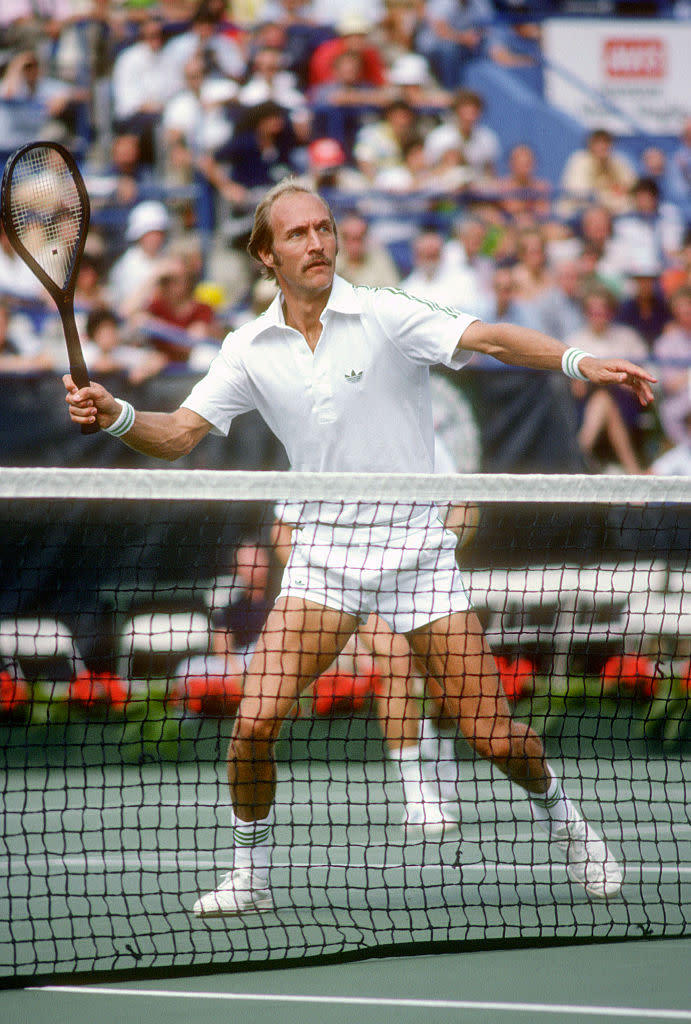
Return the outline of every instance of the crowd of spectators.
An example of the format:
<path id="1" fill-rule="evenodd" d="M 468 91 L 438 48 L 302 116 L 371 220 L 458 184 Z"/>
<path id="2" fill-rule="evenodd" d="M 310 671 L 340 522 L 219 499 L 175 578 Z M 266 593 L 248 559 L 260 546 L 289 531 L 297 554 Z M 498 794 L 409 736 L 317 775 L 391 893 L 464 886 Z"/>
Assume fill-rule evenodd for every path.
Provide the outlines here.
<path id="1" fill-rule="evenodd" d="M 207 367 L 225 333 L 272 300 L 272 292 L 243 250 L 257 195 L 288 174 L 323 189 L 336 211 L 340 234 L 339 273 L 356 284 L 400 286 L 429 299 L 485 317 L 530 325 L 597 354 L 624 356 L 658 365 L 658 419 L 652 424 L 623 394 L 594 392 L 575 383 L 572 396 L 586 466 L 646 473 L 668 447 L 688 444 L 691 398 L 691 115 L 669 153 L 650 145 L 636 162 L 618 152 L 617 139 L 604 127 L 590 132 L 553 181 L 527 140 L 510 148 L 484 118 L 484 97 L 466 83 L 473 60 L 491 60 L 511 73 L 540 76 L 539 25 L 499 19 L 492 0 L 381 0 L 365 4 L 308 0 L 177 0 L 135 3 L 113 0 L 13 0 L 0 10 L 0 161 L 22 143 L 43 137 L 65 142 L 77 154 L 92 198 L 92 225 L 76 288 L 76 307 L 88 363 L 97 373 L 118 367 L 134 384 L 181 366 L 200 373 Z M 59 322 L 39 285 L 0 236 L 0 373 L 62 372 L 65 362 Z"/>

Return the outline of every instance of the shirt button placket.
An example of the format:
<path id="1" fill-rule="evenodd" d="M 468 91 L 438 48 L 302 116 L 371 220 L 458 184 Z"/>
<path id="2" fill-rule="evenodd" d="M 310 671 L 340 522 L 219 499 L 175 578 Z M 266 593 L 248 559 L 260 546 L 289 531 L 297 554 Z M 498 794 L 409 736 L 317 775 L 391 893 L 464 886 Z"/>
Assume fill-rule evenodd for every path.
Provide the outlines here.
<path id="1" fill-rule="evenodd" d="M 330 374 L 330 361 L 326 355 L 323 347 L 320 353 L 318 348 L 315 353 L 314 364 L 314 392 L 315 410 L 318 422 L 323 423 L 329 423 L 335 420 L 335 410 L 333 400 L 333 392 Z"/>

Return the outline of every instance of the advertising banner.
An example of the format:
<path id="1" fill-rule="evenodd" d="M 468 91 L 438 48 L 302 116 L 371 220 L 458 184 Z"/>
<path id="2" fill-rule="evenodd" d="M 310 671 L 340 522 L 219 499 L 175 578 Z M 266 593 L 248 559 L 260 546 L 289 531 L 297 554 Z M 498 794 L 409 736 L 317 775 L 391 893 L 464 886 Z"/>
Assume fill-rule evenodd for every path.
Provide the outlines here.
<path id="1" fill-rule="evenodd" d="M 548 101 L 579 120 L 585 128 L 604 127 L 616 134 L 632 134 L 642 132 L 658 135 L 678 135 L 684 119 L 691 114 L 691 24 L 672 20 L 590 19 L 567 19 L 547 19 L 543 24 L 543 52 L 549 66 L 545 69 L 545 95 Z"/>

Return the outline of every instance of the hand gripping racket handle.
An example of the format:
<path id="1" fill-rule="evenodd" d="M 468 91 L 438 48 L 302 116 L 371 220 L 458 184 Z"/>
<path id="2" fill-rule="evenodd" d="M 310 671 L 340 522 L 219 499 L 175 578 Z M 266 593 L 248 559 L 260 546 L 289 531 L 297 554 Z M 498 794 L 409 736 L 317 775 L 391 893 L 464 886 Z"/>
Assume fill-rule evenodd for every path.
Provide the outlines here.
<path id="1" fill-rule="evenodd" d="M 75 384 L 80 388 L 88 386 L 90 382 L 89 376 L 83 356 L 79 337 L 72 308 L 62 310 L 61 315 L 68 356 L 70 373 Z M 100 429 L 97 423 L 81 425 L 81 434 L 87 434 L 99 433 Z"/>

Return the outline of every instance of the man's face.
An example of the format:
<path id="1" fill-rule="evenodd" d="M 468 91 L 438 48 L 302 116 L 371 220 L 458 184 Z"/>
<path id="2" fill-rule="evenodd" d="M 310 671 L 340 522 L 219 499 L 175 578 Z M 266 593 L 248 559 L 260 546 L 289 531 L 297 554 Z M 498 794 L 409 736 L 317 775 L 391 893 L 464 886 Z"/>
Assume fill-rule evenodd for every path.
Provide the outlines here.
<path id="1" fill-rule="evenodd" d="M 612 320 L 612 310 L 610 304 L 603 298 L 599 296 L 592 296 L 587 299 L 585 305 L 585 314 L 588 322 L 592 330 L 596 333 L 601 333 L 607 330 Z"/>
<path id="2" fill-rule="evenodd" d="M 366 249 L 367 227 L 366 222 L 354 217 L 345 219 L 339 227 L 339 237 L 345 253 L 350 260 L 356 262 L 361 262 L 364 257 Z"/>
<path id="3" fill-rule="evenodd" d="M 469 133 L 475 126 L 480 116 L 481 110 L 474 102 L 468 101 L 463 101 L 457 106 L 456 111 L 458 121 L 461 128 L 465 133 Z"/>
<path id="4" fill-rule="evenodd" d="M 443 245 L 443 239 L 437 234 L 430 231 L 419 236 L 416 240 L 414 248 L 415 258 L 415 264 L 418 269 L 432 271 L 437 267 L 441 258 Z"/>
<path id="5" fill-rule="evenodd" d="M 672 308 L 675 319 L 680 327 L 687 332 L 691 332 L 691 298 L 685 295 L 677 297 L 673 302 Z"/>
<path id="6" fill-rule="evenodd" d="M 611 140 L 605 136 L 596 136 L 589 141 L 589 148 L 592 154 L 598 162 L 603 163 L 607 162 L 611 156 L 612 144 Z"/>
<path id="7" fill-rule="evenodd" d="M 498 311 L 507 309 L 514 297 L 515 288 L 513 275 L 510 269 L 506 268 L 501 268 L 494 273 L 493 286 L 497 302 Z"/>
<path id="8" fill-rule="evenodd" d="M 646 188 L 640 188 L 635 191 L 634 196 L 635 210 L 644 215 L 653 215 L 657 213 L 658 203 L 658 199 L 654 192 Z"/>
<path id="9" fill-rule="evenodd" d="M 164 41 L 162 24 L 157 21 L 152 20 L 144 23 L 141 29 L 141 39 L 146 42 L 151 49 L 157 51 L 161 49 Z"/>
<path id="10" fill-rule="evenodd" d="M 580 285 L 580 273 L 577 261 L 568 261 L 559 266 L 556 273 L 557 283 L 562 292 L 573 299 L 578 296 Z"/>
<path id="11" fill-rule="evenodd" d="M 534 171 L 534 157 L 532 151 L 526 146 L 518 146 L 511 152 L 510 163 L 511 170 L 516 177 L 520 179 L 529 179 L 532 175 Z"/>
<path id="12" fill-rule="evenodd" d="M 598 207 L 593 207 L 586 210 L 583 216 L 583 233 L 585 237 L 598 243 L 603 243 L 607 241 L 610 236 L 611 230 L 611 221 L 609 215 L 606 210 Z"/>
<path id="13" fill-rule="evenodd" d="M 266 265 L 274 270 L 284 294 L 287 288 L 308 295 L 316 295 L 330 288 L 333 280 L 337 242 L 328 209 L 319 197 L 308 193 L 290 192 L 278 197 L 274 202 L 270 214 L 273 233 L 273 243 L 271 251 L 259 254 Z"/>

